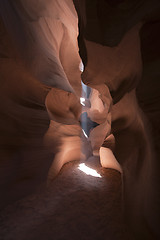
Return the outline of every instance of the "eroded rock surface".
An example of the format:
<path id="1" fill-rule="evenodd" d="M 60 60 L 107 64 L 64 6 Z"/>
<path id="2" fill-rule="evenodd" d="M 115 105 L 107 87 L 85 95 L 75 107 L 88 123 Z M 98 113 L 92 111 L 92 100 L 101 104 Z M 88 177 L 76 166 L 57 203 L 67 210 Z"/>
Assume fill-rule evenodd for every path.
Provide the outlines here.
<path id="1" fill-rule="evenodd" d="M 1 168 L 1 208 L 36 191 L 48 182 L 49 186 L 54 186 L 57 175 L 66 162 L 77 160 L 83 163 L 90 159 L 94 167 L 101 164 L 103 168 L 117 169 L 123 177 L 123 200 L 125 220 L 129 230 L 135 239 L 159 239 L 159 233 L 158 220 L 160 211 L 158 202 L 160 198 L 158 183 L 159 179 L 159 84 L 159 37 L 158 33 L 159 25 L 160 2 L 156 0 L 138 1 L 80 0 L 49 0 L 45 1 L 27 0 L 8 1 L 0 1 L 0 78 L 1 86 L 0 90 L 1 98 L 0 110 L 1 118 L 0 130 L 1 156 L 0 164 Z M 108 217 L 103 215 L 103 207 L 96 210 L 102 220 Z M 84 66 L 84 70 L 82 74 L 82 85 L 80 66 L 82 59 Z M 58 186 L 63 185 L 68 177 L 66 170 L 66 175 Z M 43 221 L 44 232 L 48 231 L 52 233 Z M 100 190 L 102 198 L 102 205 L 106 203 L 104 195 Z M 72 236 L 71 232 L 63 226 L 66 232 L 67 236 Z M 94 237 L 98 239 L 101 235 L 101 229 Z M 36 229 L 31 238 L 39 236 Z M 75 185 L 82 184 L 80 176 Z M 98 162 L 94 166 L 93 158 L 97 158 Z M 58 193 L 55 189 L 54 204 Z M 115 235 L 111 234 L 109 239 L 115 239 Z M 122 184 L 117 187 L 122 192 Z M 67 186 L 72 185 L 73 177 Z M 103 223 L 98 229 L 105 228 Z M 76 196 L 80 197 L 76 188 Z M 89 204 L 87 199 L 84 204 Z M 113 193 L 107 192 L 108 196 Z M 51 194 L 49 198 L 52 201 Z M 57 219 L 57 215 L 53 220 Z"/>

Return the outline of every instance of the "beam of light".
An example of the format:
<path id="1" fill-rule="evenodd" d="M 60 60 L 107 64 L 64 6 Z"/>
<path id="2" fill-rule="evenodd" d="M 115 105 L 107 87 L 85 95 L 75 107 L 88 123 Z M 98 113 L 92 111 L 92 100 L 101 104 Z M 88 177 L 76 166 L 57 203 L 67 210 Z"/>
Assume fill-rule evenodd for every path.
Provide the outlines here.
<path id="1" fill-rule="evenodd" d="M 87 92 L 88 90 L 87 85 L 85 85 L 81 80 L 82 90 L 82 97 L 86 98 L 87 96 Z"/>
<path id="2" fill-rule="evenodd" d="M 85 106 L 85 102 L 84 104 L 85 101 L 85 98 L 81 97 L 80 96 L 80 101 L 81 105 Z"/>
<path id="3" fill-rule="evenodd" d="M 85 174 L 100 178 L 102 178 L 102 176 L 101 175 L 97 173 L 97 171 L 91 168 L 90 168 L 83 163 L 79 164 L 79 165 L 78 169 L 85 173 Z"/>
<path id="4" fill-rule="evenodd" d="M 83 128 L 82 131 L 85 137 L 88 138 L 88 136 L 84 130 Z"/>
<path id="5" fill-rule="evenodd" d="M 87 87 L 81 80 L 82 90 L 82 97 L 80 99 L 80 103 L 83 104 L 81 105 L 85 107 L 85 101 L 87 94 Z M 88 138 L 88 136 L 85 131 L 84 129 L 87 129 L 87 123 L 86 119 L 87 121 L 86 117 L 83 117 L 86 115 L 83 115 L 82 119 L 81 117 L 82 123 L 82 125 L 81 125 L 83 133 L 86 138 Z"/>

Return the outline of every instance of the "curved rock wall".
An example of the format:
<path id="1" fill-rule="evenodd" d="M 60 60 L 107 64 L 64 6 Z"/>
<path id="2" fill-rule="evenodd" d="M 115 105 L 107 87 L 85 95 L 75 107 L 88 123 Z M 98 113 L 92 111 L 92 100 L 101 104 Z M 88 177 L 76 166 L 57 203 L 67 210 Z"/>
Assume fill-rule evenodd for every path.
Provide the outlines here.
<path id="1" fill-rule="evenodd" d="M 160 2 L 156 0 L 138 1 L 80 0 L 49 0 L 45 1 L 37 0 L 0 1 L 0 91 L 1 97 L 0 112 L 1 116 L 0 132 L 1 154 L 0 159 L 1 191 L 2 195 L 1 202 L 2 207 L 35 191 L 45 183 L 48 175 L 48 183 L 54 179 L 64 163 L 74 160 L 79 160 L 83 161 L 90 156 L 100 156 L 101 166 L 113 168 L 123 173 L 124 187 L 124 210 L 127 224 L 133 233 L 136 239 L 159 239 L 158 221 L 159 213 L 159 192 L 157 183 L 159 179 L 159 73 L 159 37 L 158 33 L 159 23 Z M 88 86 L 89 95 L 82 93 L 81 76 L 83 82 Z M 82 76 L 79 67 L 82 58 L 84 69 Z M 81 129 L 80 125 L 86 124 L 87 134 Z M 82 96 L 83 106 L 79 103 Z M 107 157 L 112 160 L 107 162 Z"/>
<path id="2" fill-rule="evenodd" d="M 82 75 L 83 82 L 97 89 L 99 84 L 108 87 L 113 100 L 113 105 L 111 109 L 111 115 L 112 123 L 111 132 L 115 138 L 115 155 L 123 170 L 124 180 L 124 200 L 125 204 L 124 208 L 126 215 L 127 223 L 135 235 L 136 239 L 159 239 L 158 220 L 160 211 L 158 201 L 160 195 L 158 189 L 159 169 L 158 130 L 157 121 L 159 114 L 159 90 L 160 86 L 158 82 L 159 76 L 158 72 L 159 66 L 159 47 L 158 42 L 159 36 L 158 31 L 160 6 L 158 1 L 96 1 L 83 1 L 83 5 L 80 8 L 80 1 L 74 1 L 79 17 L 79 25 L 80 33 L 79 38 L 80 54 L 85 65 L 85 70 Z"/>

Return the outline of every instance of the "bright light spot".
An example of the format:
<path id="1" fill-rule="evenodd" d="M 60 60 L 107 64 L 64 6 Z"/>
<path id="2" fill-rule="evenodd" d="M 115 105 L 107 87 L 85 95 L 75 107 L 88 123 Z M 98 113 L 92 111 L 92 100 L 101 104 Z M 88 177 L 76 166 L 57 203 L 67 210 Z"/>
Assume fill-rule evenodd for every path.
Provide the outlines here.
<path id="1" fill-rule="evenodd" d="M 79 67 L 80 71 L 83 72 L 84 70 L 84 66 L 82 61 L 81 60 Z"/>
<path id="2" fill-rule="evenodd" d="M 85 101 L 85 98 L 81 97 L 80 96 L 80 101 L 81 105 L 85 106 L 85 102 L 84 104 Z"/>
<path id="3" fill-rule="evenodd" d="M 85 137 L 88 138 L 88 137 L 85 131 L 82 129 L 82 131 Z"/>
<path id="4" fill-rule="evenodd" d="M 93 169 L 88 167 L 83 163 L 81 163 L 78 168 L 80 170 L 87 174 L 87 175 L 91 175 L 92 176 L 101 178 L 102 176 L 101 175 L 97 173 L 97 171 Z"/>

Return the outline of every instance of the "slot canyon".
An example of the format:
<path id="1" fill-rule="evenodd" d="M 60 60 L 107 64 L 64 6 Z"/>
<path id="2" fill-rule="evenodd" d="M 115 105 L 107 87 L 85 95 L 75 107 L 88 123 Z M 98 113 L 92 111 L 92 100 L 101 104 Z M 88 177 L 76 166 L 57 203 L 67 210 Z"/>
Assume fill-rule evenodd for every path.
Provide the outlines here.
<path id="1" fill-rule="evenodd" d="M 0 185 L 0 240 L 131 240 L 160 240 L 160 81 L 160 0 L 154 0 L 0 0 L 0 7 Z"/>

